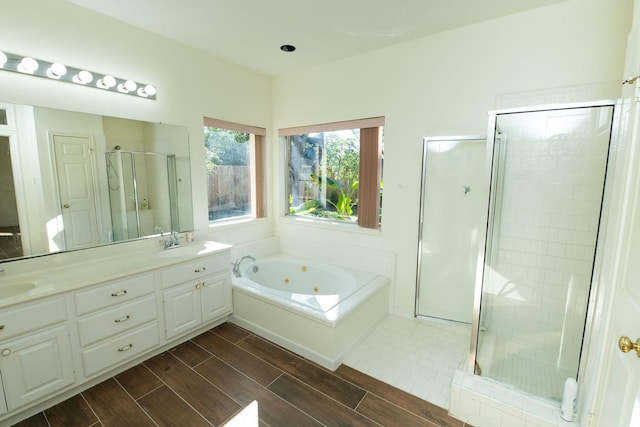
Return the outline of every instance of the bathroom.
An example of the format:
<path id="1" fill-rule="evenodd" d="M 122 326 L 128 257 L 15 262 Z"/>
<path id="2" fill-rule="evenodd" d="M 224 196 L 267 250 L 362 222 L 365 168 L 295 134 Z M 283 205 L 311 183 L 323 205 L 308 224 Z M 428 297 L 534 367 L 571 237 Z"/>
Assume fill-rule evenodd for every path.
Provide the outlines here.
<path id="1" fill-rule="evenodd" d="M 3 13 L 3 49 L 115 73 L 155 83 L 159 91 L 155 101 L 127 97 L 0 72 L 0 102 L 31 105 L 185 126 L 189 129 L 194 230 L 197 237 L 242 246 L 260 239 L 278 236 L 282 250 L 312 257 L 352 257 L 355 264 L 375 256 L 394 260 L 389 312 L 394 316 L 412 319 L 415 307 L 416 263 L 423 137 L 454 135 L 486 135 L 489 110 L 523 106 L 620 98 L 627 42 L 632 23 L 633 1 L 569 0 L 440 33 L 371 52 L 272 77 L 223 60 L 84 9 L 65 1 L 6 1 Z M 384 152 L 384 193 L 382 226 L 379 230 L 349 229 L 302 223 L 283 216 L 285 202 L 283 152 L 277 129 L 380 116 L 385 117 Z M 207 216 L 206 183 L 201 135 L 203 116 L 266 128 L 266 216 L 255 220 L 223 225 L 210 225 Z M 599 372 L 604 355 L 593 354 L 589 361 Z M 301 103 L 301 97 L 315 101 Z"/>

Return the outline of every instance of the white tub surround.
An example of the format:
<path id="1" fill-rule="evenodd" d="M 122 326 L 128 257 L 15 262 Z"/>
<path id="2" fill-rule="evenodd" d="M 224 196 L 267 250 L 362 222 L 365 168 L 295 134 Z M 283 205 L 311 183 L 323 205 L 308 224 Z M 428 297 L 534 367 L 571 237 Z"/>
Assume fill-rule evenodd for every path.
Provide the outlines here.
<path id="1" fill-rule="evenodd" d="M 338 268 L 311 260 L 279 255 L 243 267 L 243 277 L 233 279 L 233 296 L 234 310 L 231 321 L 256 333 L 333 371 L 339 366 L 349 350 L 362 339 L 389 313 L 389 278 L 375 274 L 346 268 Z M 269 270 L 268 279 L 255 278 L 260 274 L 260 269 Z M 246 276 L 252 274 L 255 280 L 265 280 L 261 285 Z M 298 287 L 288 291 L 284 289 L 289 285 Z M 258 266 L 257 273 L 253 273 L 253 266 Z M 312 277 L 308 282 L 304 277 Z"/>
<path id="2" fill-rule="evenodd" d="M 201 242 L 165 250 L 152 239 L 144 243 L 118 247 L 124 252 L 116 256 L 114 248 L 82 251 L 2 264 L 4 270 L 0 275 L 0 425 L 11 425 L 66 399 L 100 382 L 225 321 L 231 312 L 230 246 L 214 242 Z"/>

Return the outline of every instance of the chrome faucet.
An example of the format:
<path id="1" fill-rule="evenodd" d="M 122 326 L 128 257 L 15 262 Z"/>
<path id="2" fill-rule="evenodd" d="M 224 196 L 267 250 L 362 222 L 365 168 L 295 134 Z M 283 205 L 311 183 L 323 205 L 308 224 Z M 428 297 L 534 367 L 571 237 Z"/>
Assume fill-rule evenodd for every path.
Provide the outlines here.
<path id="1" fill-rule="evenodd" d="M 250 259 L 254 262 L 257 260 L 253 256 L 247 255 L 236 260 L 233 264 L 233 275 L 236 277 L 242 277 L 240 270 L 240 265 L 244 259 Z"/>
<path id="2" fill-rule="evenodd" d="M 177 231 L 172 231 L 169 237 L 169 238 L 164 240 L 164 247 L 165 249 L 169 249 L 179 247 L 180 244 L 179 235 Z"/>

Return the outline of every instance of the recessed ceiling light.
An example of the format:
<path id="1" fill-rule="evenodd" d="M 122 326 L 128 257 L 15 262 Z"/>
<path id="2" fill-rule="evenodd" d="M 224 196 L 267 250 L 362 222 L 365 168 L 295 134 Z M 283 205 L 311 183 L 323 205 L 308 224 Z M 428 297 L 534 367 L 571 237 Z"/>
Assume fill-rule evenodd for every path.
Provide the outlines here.
<path id="1" fill-rule="evenodd" d="M 296 47 L 292 45 L 288 44 L 283 44 L 285 45 L 280 46 L 280 49 L 285 52 L 292 52 L 296 50 Z"/>

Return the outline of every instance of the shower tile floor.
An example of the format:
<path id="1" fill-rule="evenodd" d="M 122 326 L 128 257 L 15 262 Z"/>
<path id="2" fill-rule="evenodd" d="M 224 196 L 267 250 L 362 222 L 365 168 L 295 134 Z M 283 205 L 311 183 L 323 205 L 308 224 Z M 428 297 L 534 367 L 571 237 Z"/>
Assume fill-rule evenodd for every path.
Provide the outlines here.
<path id="1" fill-rule="evenodd" d="M 400 317 L 390 315 L 379 323 L 372 333 L 351 352 L 342 363 L 443 408 L 449 409 L 452 379 L 456 370 L 463 369 L 468 359 L 471 325 Z"/>
<path id="2" fill-rule="evenodd" d="M 496 381 L 542 400 L 556 404 L 562 400 L 562 394 L 565 380 L 570 377 L 574 377 L 576 373 L 520 355 L 527 352 L 522 350 L 502 351 L 497 349 L 508 347 L 507 341 L 502 341 L 490 334 L 484 332 L 479 335 L 481 351 L 477 354 L 477 363 L 481 368 L 483 376 Z"/>

